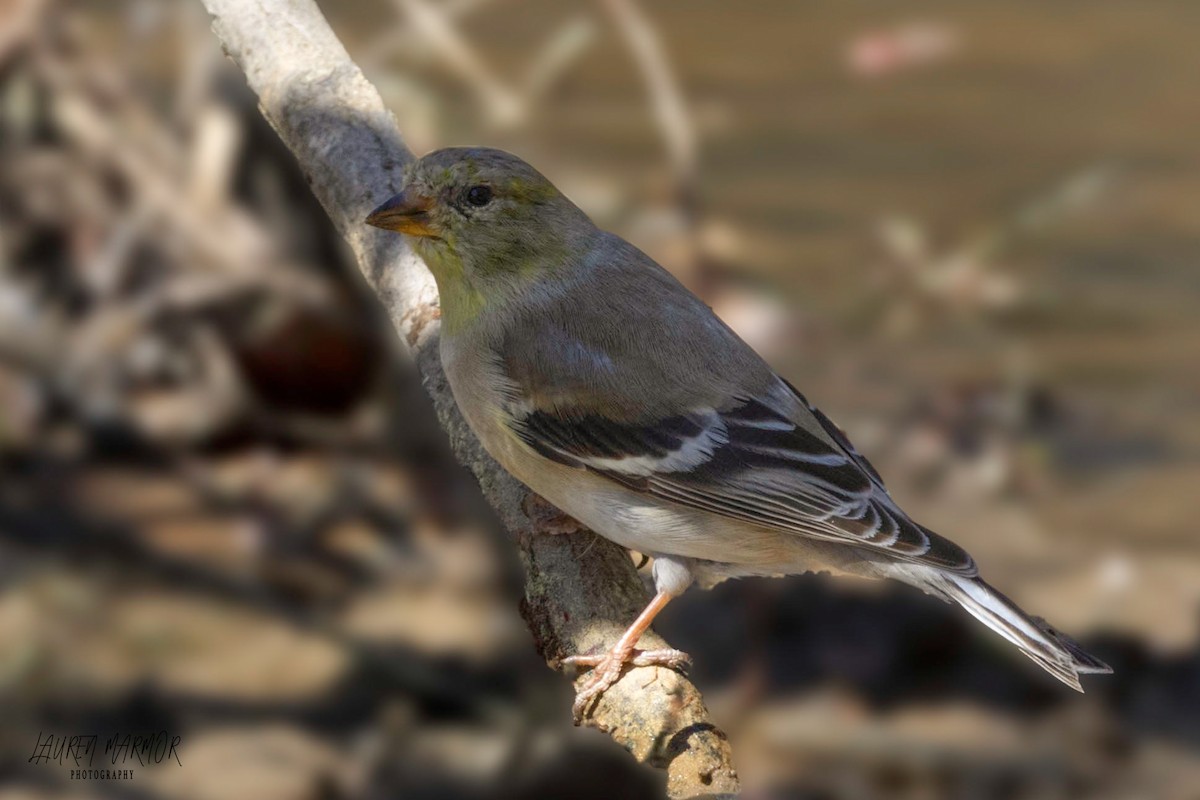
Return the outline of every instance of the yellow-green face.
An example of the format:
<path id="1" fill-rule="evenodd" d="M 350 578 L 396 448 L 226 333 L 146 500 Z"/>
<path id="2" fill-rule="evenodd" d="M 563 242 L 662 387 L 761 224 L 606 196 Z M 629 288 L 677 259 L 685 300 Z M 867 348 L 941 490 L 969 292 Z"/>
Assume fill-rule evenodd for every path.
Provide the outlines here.
<path id="1" fill-rule="evenodd" d="M 480 148 L 447 148 L 429 154 L 410 165 L 403 191 L 380 206 L 367 219 L 368 224 L 405 234 L 437 279 L 446 321 L 471 317 L 490 300 L 511 290 L 520 279 L 567 263 L 574 243 L 594 228 L 586 216 L 535 169 L 517 157 L 499 150 Z"/>
<path id="2" fill-rule="evenodd" d="M 410 165 L 403 191 L 380 206 L 367 219 L 368 224 L 402 233 L 413 238 L 412 245 L 424 256 L 437 261 L 450 254 L 478 269 L 507 269 L 505 262 L 515 255 L 526 255 L 533 245 L 546 238 L 558 238 L 544 228 L 561 220 L 563 207 L 578 211 L 548 180 L 521 159 L 502 151 L 482 148 L 447 148 L 429 154 Z"/>

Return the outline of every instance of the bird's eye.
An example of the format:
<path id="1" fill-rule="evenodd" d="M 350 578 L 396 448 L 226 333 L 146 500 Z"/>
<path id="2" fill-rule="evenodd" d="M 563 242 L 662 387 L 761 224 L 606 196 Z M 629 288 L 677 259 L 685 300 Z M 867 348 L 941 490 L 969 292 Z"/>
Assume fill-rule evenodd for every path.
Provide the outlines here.
<path id="1" fill-rule="evenodd" d="M 493 193 L 490 187 L 478 185 L 470 188 L 466 194 L 466 199 L 469 204 L 476 207 L 481 207 L 492 201 Z"/>

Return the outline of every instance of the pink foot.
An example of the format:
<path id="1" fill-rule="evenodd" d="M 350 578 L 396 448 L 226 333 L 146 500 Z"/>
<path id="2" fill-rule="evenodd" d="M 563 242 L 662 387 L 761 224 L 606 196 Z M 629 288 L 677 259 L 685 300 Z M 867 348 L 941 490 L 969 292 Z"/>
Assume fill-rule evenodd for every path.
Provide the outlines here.
<path id="1" fill-rule="evenodd" d="M 581 724 L 585 714 L 599 697 L 618 680 L 626 666 L 662 666 L 678 671 L 685 671 L 691 664 L 690 655 L 676 649 L 632 650 L 625 653 L 613 651 L 600 655 L 575 655 L 562 660 L 567 665 L 592 668 L 592 672 L 582 686 L 578 689 L 573 707 L 573 718 L 576 725 Z"/>

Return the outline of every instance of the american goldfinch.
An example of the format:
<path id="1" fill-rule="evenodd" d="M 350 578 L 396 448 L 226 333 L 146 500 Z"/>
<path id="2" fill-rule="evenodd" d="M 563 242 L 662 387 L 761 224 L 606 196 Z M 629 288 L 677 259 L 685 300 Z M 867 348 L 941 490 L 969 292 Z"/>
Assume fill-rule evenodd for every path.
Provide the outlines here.
<path id="1" fill-rule="evenodd" d="M 1078 675 L 1112 671 L 1039 618 L 1029 616 L 979 577 L 975 562 L 962 548 L 910 519 L 891 498 L 878 473 L 835 424 L 773 370 L 705 305 L 649 257 L 618 236 L 603 231 L 533 167 L 509 153 L 485 148 L 445 148 L 411 164 L 403 191 L 371 213 L 368 224 L 405 234 L 435 277 L 442 303 L 441 356 L 456 402 L 487 450 L 510 472 L 539 494 L 599 534 L 621 545 L 654 557 L 655 598 L 607 654 L 568 659 L 593 670 L 576 697 L 576 720 L 628 663 L 680 665 L 687 657 L 676 651 L 637 651 L 636 642 L 662 608 L 694 582 L 706 587 L 731 577 L 791 574 L 820 570 L 902 581 L 963 607 L 1061 681 L 1082 692 Z"/>

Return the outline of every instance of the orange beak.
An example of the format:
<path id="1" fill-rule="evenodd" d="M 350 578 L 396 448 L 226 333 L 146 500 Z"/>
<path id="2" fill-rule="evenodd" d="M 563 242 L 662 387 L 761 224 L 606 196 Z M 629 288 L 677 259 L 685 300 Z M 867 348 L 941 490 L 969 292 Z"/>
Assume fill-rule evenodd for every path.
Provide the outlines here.
<path id="1" fill-rule="evenodd" d="M 375 209 L 365 220 L 367 224 L 380 228 L 390 230 L 417 237 L 434 237 L 439 234 L 431 227 L 429 212 L 434 204 L 433 199 L 405 190 L 394 196 Z"/>

